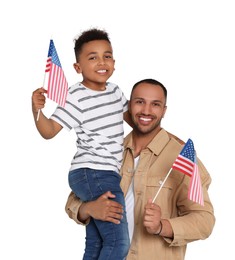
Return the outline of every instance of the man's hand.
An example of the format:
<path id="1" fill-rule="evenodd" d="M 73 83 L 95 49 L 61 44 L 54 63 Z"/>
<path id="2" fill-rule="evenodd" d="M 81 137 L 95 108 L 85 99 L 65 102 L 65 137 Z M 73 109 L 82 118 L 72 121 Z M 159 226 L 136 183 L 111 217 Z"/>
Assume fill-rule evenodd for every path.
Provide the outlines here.
<path id="1" fill-rule="evenodd" d="M 154 202 L 153 204 L 151 199 L 150 198 L 147 204 L 146 204 L 144 213 L 143 224 L 146 228 L 147 232 L 151 234 L 155 234 L 158 233 L 161 227 L 160 221 L 161 219 L 161 208 L 157 205 Z"/>
<path id="2" fill-rule="evenodd" d="M 112 200 L 109 199 L 112 198 L 116 198 L 114 197 L 116 196 L 109 191 L 99 197 L 97 200 L 85 203 L 82 204 L 79 211 L 79 219 L 87 219 L 89 216 L 99 220 L 112 222 L 113 223 L 118 224 L 120 223 L 120 219 L 122 219 L 123 209 L 122 205 Z"/>

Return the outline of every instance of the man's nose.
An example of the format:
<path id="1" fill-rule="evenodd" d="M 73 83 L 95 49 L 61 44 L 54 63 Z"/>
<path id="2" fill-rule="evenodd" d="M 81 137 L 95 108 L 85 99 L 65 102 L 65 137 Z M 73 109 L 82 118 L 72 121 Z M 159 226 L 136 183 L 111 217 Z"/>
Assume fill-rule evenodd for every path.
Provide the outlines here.
<path id="1" fill-rule="evenodd" d="M 151 114 L 151 105 L 149 104 L 144 104 L 144 106 L 142 108 L 142 113 L 146 115 Z"/>

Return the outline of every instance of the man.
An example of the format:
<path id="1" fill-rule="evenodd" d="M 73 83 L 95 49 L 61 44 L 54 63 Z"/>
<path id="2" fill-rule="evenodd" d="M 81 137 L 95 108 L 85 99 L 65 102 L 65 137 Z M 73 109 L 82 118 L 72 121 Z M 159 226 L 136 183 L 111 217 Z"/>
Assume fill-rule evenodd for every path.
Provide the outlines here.
<path id="1" fill-rule="evenodd" d="M 135 84 L 132 90 L 129 106 L 129 110 L 134 124 L 133 130 L 125 139 L 124 148 L 125 146 L 123 165 L 121 170 L 122 178 L 121 185 L 126 198 L 126 204 L 127 214 L 131 244 L 127 258 L 127 260 L 140 259 L 183 260 L 185 256 L 187 243 L 201 239 L 206 239 L 212 232 L 215 222 L 215 218 L 213 208 L 208 193 L 208 189 L 211 182 L 211 177 L 200 160 L 198 158 L 198 164 L 201 180 L 204 199 L 204 207 L 188 199 L 188 190 L 190 177 L 178 171 L 173 169 L 154 203 L 152 201 L 161 184 L 181 151 L 184 144 L 180 139 L 161 128 L 161 121 L 165 114 L 166 110 L 167 90 L 160 82 L 152 79 L 145 79 Z M 102 220 L 118 223 L 122 213 L 122 207 L 117 203 L 111 200 L 113 196 L 109 191 L 93 202 L 83 203 L 71 193 L 66 205 L 66 211 L 70 217 L 78 223 L 88 224 L 90 216 Z"/>

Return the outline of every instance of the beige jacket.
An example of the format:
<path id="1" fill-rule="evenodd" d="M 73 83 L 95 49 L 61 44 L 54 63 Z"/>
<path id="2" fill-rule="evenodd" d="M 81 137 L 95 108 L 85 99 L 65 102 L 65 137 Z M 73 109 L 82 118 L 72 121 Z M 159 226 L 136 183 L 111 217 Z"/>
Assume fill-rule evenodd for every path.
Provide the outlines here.
<path id="1" fill-rule="evenodd" d="M 121 185 L 125 195 L 134 176 L 134 186 L 135 208 L 134 214 L 135 224 L 133 237 L 127 260 L 142 260 L 146 259 L 175 260 L 184 260 L 187 243 L 201 239 L 206 239 L 212 232 L 215 222 L 213 207 L 210 201 L 208 193 L 208 188 L 211 182 L 211 177 L 199 159 L 197 160 L 203 188 L 204 202 L 204 206 L 194 203 L 187 198 L 190 177 L 175 170 L 173 170 L 167 180 L 159 194 L 155 202 L 161 207 L 163 219 L 168 219 L 172 225 L 174 236 L 173 240 L 154 235 L 150 235 L 143 226 L 143 217 L 144 207 L 148 199 L 154 197 L 161 183 L 171 167 L 176 158 L 182 149 L 183 145 L 179 139 L 162 129 L 151 142 L 146 149 L 141 152 L 138 166 L 134 174 L 134 164 L 132 140 L 131 132 L 125 139 L 124 147 L 125 146 L 123 166 L 121 171 L 122 177 Z M 66 211 L 70 217 L 78 223 L 77 214 L 81 203 L 71 193 L 66 205 Z"/>

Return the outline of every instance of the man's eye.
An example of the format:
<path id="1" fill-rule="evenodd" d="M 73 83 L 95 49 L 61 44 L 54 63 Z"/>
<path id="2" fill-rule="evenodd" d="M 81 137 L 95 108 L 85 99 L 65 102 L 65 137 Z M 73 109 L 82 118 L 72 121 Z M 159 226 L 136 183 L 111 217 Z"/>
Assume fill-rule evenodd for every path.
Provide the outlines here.
<path id="1" fill-rule="evenodd" d="M 160 104 L 158 103 L 153 103 L 153 106 L 160 106 Z"/>

